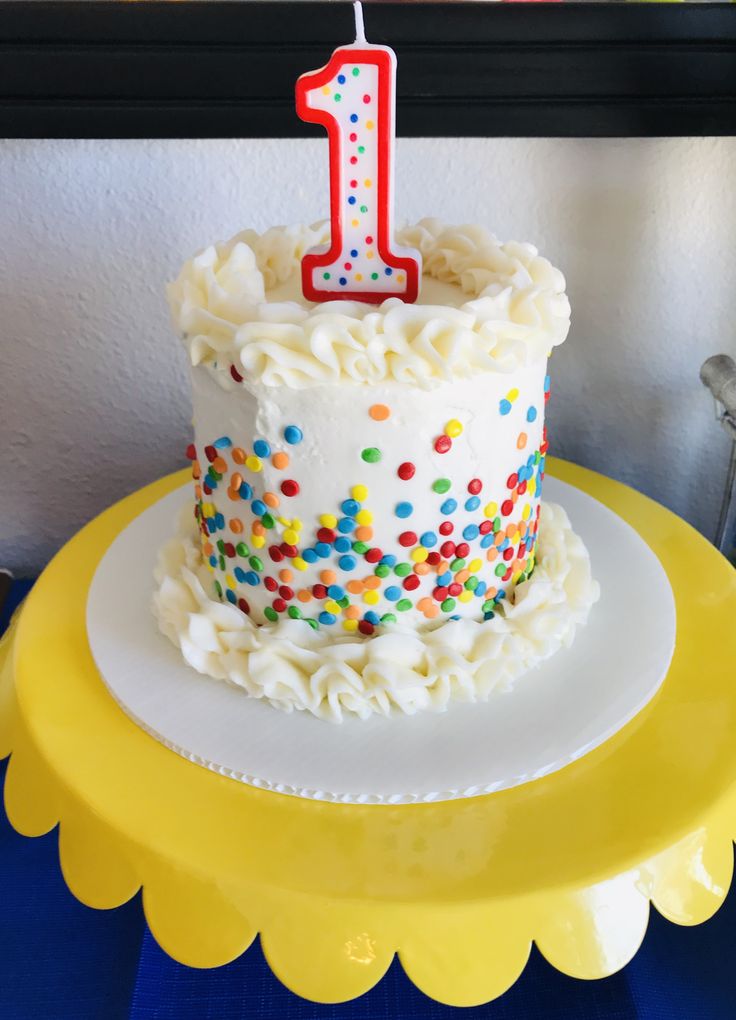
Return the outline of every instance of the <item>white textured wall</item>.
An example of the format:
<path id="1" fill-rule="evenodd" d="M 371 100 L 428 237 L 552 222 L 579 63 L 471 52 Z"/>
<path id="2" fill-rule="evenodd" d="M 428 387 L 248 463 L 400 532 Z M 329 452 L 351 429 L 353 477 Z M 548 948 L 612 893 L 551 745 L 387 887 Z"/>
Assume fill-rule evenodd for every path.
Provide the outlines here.
<path id="1" fill-rule="evenodd" d="M 0 478 L 0 564 L 28 572 L 37 570 L 76 529 L 112 501 L 182 463 L 189 416 L 185 356 L 169 327 L 163 284 L 197 248 L 245 227 L 319 218 L 326 212 L 326 148 L 321 141 L 6 141 L 0 144 Z M 712 406 L 698 380 L 699 365 L 710 353 L 736 351 L 736 139 L 675 140 L 401 140 L 398 147 L 397 220 L 435 214 L 451 222 L 483 221 L 505 239 L 532 240 L 566 272 L 573 309 L 573 327 L 568 341 L 552 360 L 553 394 L 549 417 L 554 451 L 643 489 L 711 535 L 724 479 L 729 446 L 712 419 Z"/>

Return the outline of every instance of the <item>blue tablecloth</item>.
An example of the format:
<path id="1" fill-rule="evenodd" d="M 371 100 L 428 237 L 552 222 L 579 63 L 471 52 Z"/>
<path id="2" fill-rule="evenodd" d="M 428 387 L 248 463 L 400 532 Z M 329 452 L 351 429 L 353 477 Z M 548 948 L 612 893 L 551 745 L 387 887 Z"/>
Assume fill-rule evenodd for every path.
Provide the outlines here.
<path id="1" fill-rule="evenodd" d="M 58 864 L 56 831 L 35 840 L 16 835 L 2 812 L 0 819 L 0 1017 L 4 1020 L 119 1020 L 384 1020 L 441 1020 L 452 1015 L 485 1020 L 729 1020 L 736 1018 L 736 892 L 732 891 L 723 907 L 709 923 L 693 928 L 675 927 L 653 912 L 643 948 L 621 973 L 596 982 L 578 981 L 556 972 L 534 948 L 523 976 L 505 995 L 491 1004 L 461 1011 L 435 1003 L 413 987 L 396 961 L 376 988 L 356 1002 L 331 1006 L 311 1004 L 289 993 L 272 975 L 257 944 L 239 959 L 222 968 L 206 971 L 189 969 L 172 961 L 158 948 L 145 924 L 139 896 L 113 911 L 94 911 L 78 903 L 66 889 Z M 28 591 L 30 582 L 15 582 L 9 601 L 0 613 L 0 632 L 7 623 L 11 609 Z"/>

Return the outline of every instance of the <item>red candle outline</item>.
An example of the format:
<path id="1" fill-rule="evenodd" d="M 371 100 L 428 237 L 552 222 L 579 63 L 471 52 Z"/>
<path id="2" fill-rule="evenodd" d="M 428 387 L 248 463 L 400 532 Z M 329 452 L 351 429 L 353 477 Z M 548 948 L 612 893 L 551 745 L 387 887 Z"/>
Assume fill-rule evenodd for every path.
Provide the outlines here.
<path id="1" fill-rule="evenodd" d="M 380 47 L 360 48 L 351 46 L 336 48 L 327 64 L 321 69 L 301 75 L 296 81 L 296 112 L 303 121 L 321 124 L 327 130 L 329 150 L 331 245 L 328 252 L 305 254 L 302 259 L 302 289 L 306 299 L 315 302 L 349 299 L 378 304 L 393 296 L 407 303 L 415 303 L 419 292 L 419 262 L 410 256 L 395 255 L 390 248 L 391 200 L 392 167 L 390 162 L 393 128 L 395 55 L 390 49 Z M 357 292 L 343 287 L 338 291 L 313 286 L 312 270 L 335 264 L 342 253 L 343 233 L 344 182 L 340 158 L 342 125 L 332 114 L 325 110 L 316 110 L 308 106 L 307 92 L 329 83 L 342 67 L 349 63 L 368 63 L 376 65 L 378 71 L 377 154 L 377 249 L 380 257 L 387 266 L 406 273 L 406 285 L 404 293 L 363 290 Z"/>

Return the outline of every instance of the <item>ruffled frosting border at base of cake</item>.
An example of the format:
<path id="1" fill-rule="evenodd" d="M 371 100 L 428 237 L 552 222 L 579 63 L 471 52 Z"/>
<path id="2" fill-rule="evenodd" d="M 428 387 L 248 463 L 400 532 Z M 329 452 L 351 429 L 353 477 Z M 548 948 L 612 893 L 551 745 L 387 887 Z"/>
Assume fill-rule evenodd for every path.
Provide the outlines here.
<path id="1" fill-rule="evenodd" d="M 286 618 L 273 625 L 256 625 L 238 609 L 207 595 L 210 577 L 201 555 L 196 528 L 185 518 L 180 522 L 178 534 L 161 549 L 155 574 L 154 612 L 161 630 L 181 651 L 186 662 L 202 674 L 228 682 L 284 711 L 304 710 L 321 719 L 340 722 L 346 714 L 366 719 L 374 713 L 444 711 L 452 700 L 468 702 L 487 701 L 494 692 L 507 691 L 521 675 L 572 643 L 577 627 L 586 623 L 591 609 L 599 597 L 599 586 L 592 577 L 589 553 L 560 505 L 543 503 L 536 566 L 531 578 L 517 586 L 511 599 L 491 621 L 449 620 L 422 631 L 396 625 L 376 636 L 364 638 L 313 630 L 303 621 Z"/>
<path id="2" fill-rule="evenodd" d="M 544 356 L 565 340 L 571 322 L 564 276 L 530 244 L 498 241 L 493 234 L 476 225 L 448 226 L 432 218 L 396 231 L 397 242 L 422 254 L 423 275 L 457 287 L 457 305 L 422 303 L 406 304 L 394 296 L 377 305 L 340 299 L 313 305 L 302 300 L 275 300 L 276 288 L 300 278 L 300 264 L 304 253 L 329 241 L 329 223 L 272 228 L 262 234 L 248 229 L 225 243 L 210 246 L 186 263 L 168 291 L 173 321 L 188 350 L 192 364 L 210 368 L 225 389 L 234 385 L 229 369 L 232 364 L 248 385 L 284 386 L 296 389 L 341 382 L 374 384 L 391 380 L 427 388 L 482 372 L 509 373 Z"/>

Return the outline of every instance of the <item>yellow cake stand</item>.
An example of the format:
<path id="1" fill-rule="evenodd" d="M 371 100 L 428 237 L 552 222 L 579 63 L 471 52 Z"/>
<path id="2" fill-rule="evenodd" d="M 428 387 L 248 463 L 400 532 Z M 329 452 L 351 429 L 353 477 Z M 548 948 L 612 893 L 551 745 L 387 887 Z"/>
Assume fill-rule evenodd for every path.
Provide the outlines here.
<path id="1" fill-rule="evenodd" d="M 457 1006 L 483 1003 L 503 993 L 523 971 L 533 940 L 552 965 L 570 975 L 591 979 L 613 973 L 634 955 L 645 933 L 650 904 L 679 925 L 702 922 L 720 906 L 731 882 L 736 809 L 736 571 L 692 528 L 664 508 L 617 482 L 564 462 L 550 462 L 551 473 L 593 495 L 629 522 L 658 554 L 671 582 L 677 605 L 677 647 L 666 681 L 650 705 L 613 738 L 575 764 L 535 782 L 480 798 L 393 807 L 326 804 L 257 790 L 189 763 L 146 735 L 116 706 L 95 669 L 85 633 L 85 606 L 92 573 L 111 542 L 133 517 L 184 481 L 181 471 L 135 493 L 96 518 L 62 549 L 38 581 L 1 647 L 0 754 L 12 753 L 5 789 L 7 813 L 16 830 L 41 836 L 58 822 L 61 868 L 72 892 L 87 905 L 110 909 L 142 890 L 146 918 L 159 944 L 175 959 L 197 968 L 221 965 L 241 954 L 259 931 L 269 965 L 285 985 L 306 998 L 331 1003 L 359 996 L 381 979 L 396 952 L 412 981 L 434 999 Z"/>

